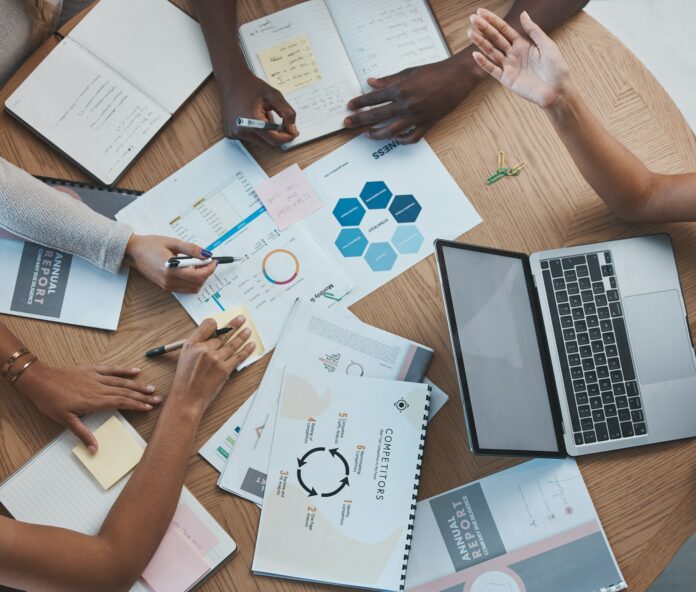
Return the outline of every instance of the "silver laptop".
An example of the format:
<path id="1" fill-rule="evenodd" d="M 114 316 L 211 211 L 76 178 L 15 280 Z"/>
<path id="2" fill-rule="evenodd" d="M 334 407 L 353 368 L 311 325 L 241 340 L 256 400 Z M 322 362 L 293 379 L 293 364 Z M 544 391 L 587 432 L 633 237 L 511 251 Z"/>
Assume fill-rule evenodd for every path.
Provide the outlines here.
<path id="1" fill-rule="evenodd" d="M 696 436 L 696 361 L 670 236 L 654 235 L 534 253 L 530 256 L 441 240 L 435 241 L 438 264 L 471 449 L 484 454 L 549 456 L 580 455 Z"/>

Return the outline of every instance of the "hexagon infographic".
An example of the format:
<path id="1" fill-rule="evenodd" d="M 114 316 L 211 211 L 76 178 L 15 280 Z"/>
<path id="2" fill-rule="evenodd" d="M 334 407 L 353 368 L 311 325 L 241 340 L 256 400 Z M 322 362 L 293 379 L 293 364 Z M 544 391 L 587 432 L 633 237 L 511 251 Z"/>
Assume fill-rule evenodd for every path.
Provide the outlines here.
<path id="1" fill-rule="evenodd" d="M 395 195 L 384 181 L 370 181 L 365 183 L 358 197 L 344 197 L 339 199 L 334 207 L 333 214 L 341 228 L 334 244 L 342 255 L 347 258 L 362 257 L 373 272 L 391 271 L 400 255 L 411 255 L 419 252 L 424 242 L 424 237 L 416 224 L 423 208 L 413 194 Z"/>
<path id="2" fill-rule="evenodd" d="M 364 217 L 365 209 L 359 200 L 353 197 L 339 199 L 333 211 L 333 213 L 341 226 L 358 226 Z"/>
<path id="3" fill-rule="evenodd" d="M 336 246 L 344 257 L 359 257 L 363 254 L 368 243 L 367 239 L 359 228 L 349 228 L 341 230 L 335 242 Z"/>
<path id="4" fill-rule="evenodd" d="M 396 195 L 389 208 L 395 220 L 399 223 L 412 223 L 416 221 L 420 213 L 422 208 L 413 195 Z"/>
<path id="5" fill-rule="evenodd" d="M 392 193 L 383 181 L 379 181 L 375 182 L 366 182 L 360 194 L 360 198 L 368 209 L 385 209 L 388 205 L 392 197 Z"/>
<path id="6" fill-rule="evenodd" d="M 365 254 L 365 259 L 366 261 L 373 271 L 389 271 L 393 266 L 397 258 L 397 254 L 389 243 L 384 242 L 380 243 L 374 243 L 369 246 Z"/>

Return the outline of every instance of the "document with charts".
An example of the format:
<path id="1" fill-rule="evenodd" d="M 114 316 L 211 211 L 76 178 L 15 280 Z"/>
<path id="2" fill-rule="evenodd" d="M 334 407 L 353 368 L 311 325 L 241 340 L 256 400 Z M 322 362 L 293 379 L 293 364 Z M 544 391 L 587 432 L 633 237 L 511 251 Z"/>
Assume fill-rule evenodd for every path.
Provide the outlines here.
<path id="1" fill-rule="evenodd" d="M 449 51 L 426 0 L 350 0 L 309 0 L 240 26 L 241 45 L 252 71 L 282 93 L 297 113 L 297 125 L 301 135 L 284 147 L 293 147 L 343 128 L 343 119 L 350 114 L 346 106 L 350 99 L 371 90 L 366 79 L 396 73 L 408 68 L 442 60 L 449 56 Z"/>
<path id="2" fill-rule="evenodd" d="M 575 459 L 536 459 L 417 503 L 413 538 L 406 579 L 406 592 L 617 592 L 627 587 L 608 542 Z"/>
<path id="3" fill-rule="evenodd" d="M 433 252 L 433 242 L 436 238 L 455 239 L 481 222 L 481 218 L 433 150 L 424 140 L 412 145 L 402 145 L 395 141 L 374 141 L 361 134 L 305 169 L 305 173 L 326 206 L 305 218 L 304 224 L 331 255 L 338 258 L 355 283 L 355 288 L 342 301 L 347 307 L 414 265 Z"/>
<path id="4" fill-rule="evenodd" d="M 285 370 L 280 394 L 266 489 L 253 564 L 253 573 L 385 591 L 402 590 L 411 541 L 411 534 L 428 418 L 429 387 L 423 384 L 349 376 L 300 369 L 290 366 Z"/>
<path id="5" fill-rule="evenodd" d="M 267 352 L 275 346 L 290 309 L 297 298 L 307 299 L 326 307 L 336 302 L 324 297 L 325 292 L 339 299 L 352 288 L 352 280 L 300 224 L 285 231 L 278 230 L 258 199 L 254 187 L 268 177 L 238 141 L 222 140 L 118 214 L 118 219 L 131 225 L 140 233 L 165 235 L 196 243 L 220 256 L 229 255 L 241 258 L 239 262 L 220 266 L 197 295 L 175 295 L 196 322 L 234 306 L 245 305 L 250 312 Z"/>
<path id="6" fill-rule="evenodd" d="M 343 311 L 322 309 L 305 302 L 297 302 L 283 329 L 283 333 L 256 393 L 241 431 L 218 483 L 221 488 L 259 504 L 263 503 L 264 490 L 272 440 L 272 433 L 284 367 L 289 365 L 339 376 L 361 376 L 419 382 L 423 380 L 433 354 L 431 349 L 346 316 Z"/>

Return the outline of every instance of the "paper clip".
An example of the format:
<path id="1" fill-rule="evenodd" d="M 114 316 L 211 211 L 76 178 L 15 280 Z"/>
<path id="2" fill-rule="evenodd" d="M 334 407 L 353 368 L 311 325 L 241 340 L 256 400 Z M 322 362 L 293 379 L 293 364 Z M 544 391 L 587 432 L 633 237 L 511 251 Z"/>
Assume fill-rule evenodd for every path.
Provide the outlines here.
<path id="1" fill-rule="evenodd" d="M 526 162 L 522 161 L 522 162 L 509 169 L 508 169 L 506 174 L 509 176 L 515 176 L 519 175 L 522 170 L 527 166 Z"/>
<path id="2" fill-rule="evenodd" d="M 325 298 L 339 302 L 342 298 L 336 298 L 332 293 L 328 292 L 324 292 L 323 295 Z"/>
<path id="3" fill-rule="evenodd" d="M 487 178 L 486 183 L 488 186 L 503 178 L 507 176 L 510 169 L 500 169 Z"/>
<path id="4" fill-rule="evenodd" d="M 505 155 L 503 151 L 499 151 L 498 153 L 497 162 L 497 170 L 499 171 L 504 168 L 505 168 Z"/>

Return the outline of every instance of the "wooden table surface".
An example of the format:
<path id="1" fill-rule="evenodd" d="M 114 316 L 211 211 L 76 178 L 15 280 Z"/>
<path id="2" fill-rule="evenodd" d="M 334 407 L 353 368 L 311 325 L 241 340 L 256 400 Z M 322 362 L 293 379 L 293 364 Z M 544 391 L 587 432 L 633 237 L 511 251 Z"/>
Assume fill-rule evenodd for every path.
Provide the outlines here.
<path id="1" fill-rule="evenodd" d="M 696 226 L 685 224 L 637 227 L 622 223 L 612 215 L 580 175 L 541 111 L 517 98 L 492 81 L 486 81 L 426 136 L 428 141 L 485 221 L 464 236 L 465 241 L 525 252 L 665 230 L 672 234 L 688 309 L 696 312 Z M 696 441 L 685 441 L 579 458 L 579 463 L 612 547 L 631 590 L 644 591 L 696 528 Z M 553 35 L 572 67 L 574 79 L 603 124 L 652 168 L 663 173 L 683 173 L 696 162 L 696 138 L 663 89 L 626 48 L 589 16 L 581 12 Z M 515 464 L 515 459 L 474 456 L 468 451 L 451 350 L 434 260 L 430 257 L 351 307 L 362 320 L 433 347 L 436 353 L 428 375 L 452 397 L 429 429 L 419 497 L 428 497 Z M 195 325 L 173 298 L 132 272 L 118 331 L 113 333 L 6 316 L 1 319 L 43 359 L 56 366 L 100 362 L 143 366 L 142 379 L 156 383 L 159 392 L 168 392 L 176 360 L 172 358 L 143 363 L 142 352 L 156 343 L 166 343 L 188 333 Z M 319 590 L 327 587 L 253 576 L 250 570 L 260 509 L 215 487 L 217 474 L 195 451 L 256 388 L 267 365 L 268 356 L 229 383 L 204 417 L 189 463 L 186 484 L 239 544 L 239 554 L 201 588 L 206 591 Z M 118 186 L 148 191 L 222 137 L 219 97 L 214 82 L 209 80 L 134 164 Z M 60 432 L 61 428 L 44 417 L 4 383 L 0 387 L 0 478 L 6 477 Z M 0 155 L 34 174 L 86 181 L 85 175 L 2 112 L 0 116 Z M 503 14 L 512 1 L 433 0 L 434 12 L 453 52 L 465 47 L 468 16 L 481 3 Z M 297 161 L 303 168 L 353 137 L 345 132 L 283 154 L 265 148 L 251 147 L 252 154 L 270 175 Z M 484 181 L 493 169 L 498 148 L 506 152 L 509 161 L 526 160 L 529 166 L 521 176 L 486 187 Z M 241 20 L 246 21 L 294 3 L 279 0 L 241 1 Z M 1 103 L 57 41 L 48 41 L 0 93 Z M 159 415 L 155 411 L 145 415 L 125 414 L 147 440 Z M 189 13 L 191 0 L 176 0 Z"/>

